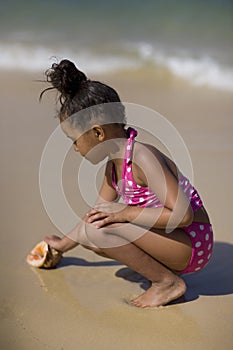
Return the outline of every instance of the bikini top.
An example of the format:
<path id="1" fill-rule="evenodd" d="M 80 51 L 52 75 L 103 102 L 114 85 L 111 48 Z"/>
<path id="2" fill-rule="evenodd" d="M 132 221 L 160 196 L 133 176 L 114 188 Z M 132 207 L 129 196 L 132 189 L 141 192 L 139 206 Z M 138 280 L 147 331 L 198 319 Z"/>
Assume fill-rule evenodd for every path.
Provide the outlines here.
<path id="1" fill-rule="evenodd" d="M 130 205 L 138 205 L 142 207 L 162 207 L 165 205 L 160 202 L 155 193 L 148 187 L 143 187 L 137 184 L 133 178 L 132 165 L 132 161 L 133 147 L 135 139 L 137 135 L 137 131 L 132 128 L 128 128 L 127 133 L 129 136 L 126 142 L 125 154 L 124 155 L 122 174 L 121 185 L 121 190 L 116 182 L 116 178 L 115 165 L 112 165 L 112 184 L 114 188 L 117 192 L 122 198 L 125 204 Z M 196 190 L 191 184 L 187 178 L 181 174 L 179 181 L 179 184 L 183 190 L 190 202 L 193 212 L 200 208 L 203 204 L 199 195 Z"/>

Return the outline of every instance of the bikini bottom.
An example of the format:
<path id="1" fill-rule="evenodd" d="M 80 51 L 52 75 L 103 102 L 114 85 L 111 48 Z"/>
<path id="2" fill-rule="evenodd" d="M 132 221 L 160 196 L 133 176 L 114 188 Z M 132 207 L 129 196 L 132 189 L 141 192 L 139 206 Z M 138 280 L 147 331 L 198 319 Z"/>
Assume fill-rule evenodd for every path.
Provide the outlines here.
<path id="1" fill-rule="evenodd" d="M 211 224 L 198 222 L 194 222 L 189 226 L 181 228 L 187 233 L 190 238 L 192 245 L 192 254 L 188 265 L 184 270 L 176 271 L 180 274 L 184 274 L 191 273 L 201 270 L 209 261 L 211 257 L 213 249 L 213 233 Z"/>

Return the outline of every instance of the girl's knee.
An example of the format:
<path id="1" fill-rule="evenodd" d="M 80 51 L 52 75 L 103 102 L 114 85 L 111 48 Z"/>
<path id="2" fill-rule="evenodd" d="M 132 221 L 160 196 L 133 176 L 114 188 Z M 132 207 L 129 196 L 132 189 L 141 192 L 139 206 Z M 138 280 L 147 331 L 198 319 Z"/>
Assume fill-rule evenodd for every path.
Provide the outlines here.
<path id="1" fill-rule="evenodd" d="M 119 235 L 113 234 L 109 231 L 112 231 L 107 227 L 100 228 L 96 228 L 93 224 L 86 224 L 86 234 L 89 241 L 100 249 L 103 248 L 111 248 L 120 246 L 124 245 L 128 243 L 129 242 Z"/>
<path id="2" fill-rule="evenodd" d="M 100 241 L 102 241 L 104 233 L 103 229 L 98 229 L 92 224 L 86 223 L 85 226 L 86 235 L 89 241 L 97 247 L 97 250 L 100 246 Z"/>

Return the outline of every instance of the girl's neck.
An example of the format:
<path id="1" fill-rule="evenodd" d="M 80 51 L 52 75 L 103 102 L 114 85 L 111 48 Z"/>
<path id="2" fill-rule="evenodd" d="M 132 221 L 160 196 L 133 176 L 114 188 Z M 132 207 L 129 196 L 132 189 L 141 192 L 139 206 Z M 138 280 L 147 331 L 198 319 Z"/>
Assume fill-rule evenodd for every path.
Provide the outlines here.
<path id="1" fill-rule="evenodd" d="M 117 163 L 124 158 L 125 146 L 126 140 L 128 136 L 127 134 L 127 130 L 125 130 L 123 125 L 117 124 L 108 124 L 104 126 L 106 147 L 108 148 L 109 152 L 108 156 L 109 156 L 110 161 L 111 160 L 115 163 Z"/>
<path id="2" fill-rule="evenodd" d="M 123 138 L 127 138 L 127 130 L 125 130 L 123 126 L 118 124 L 112 124 L 109 130 L 109 134 L 110 138 L 115 139 L 119 138 L 119 139 Z"/>

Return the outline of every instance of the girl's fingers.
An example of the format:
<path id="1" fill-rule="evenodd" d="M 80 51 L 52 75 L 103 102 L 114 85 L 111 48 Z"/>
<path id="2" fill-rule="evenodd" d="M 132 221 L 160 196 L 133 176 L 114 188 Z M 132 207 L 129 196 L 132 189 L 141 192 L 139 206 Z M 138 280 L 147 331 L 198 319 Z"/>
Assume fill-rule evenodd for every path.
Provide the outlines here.
<path id="1" fill-rule="evenodd" d="M 105 218 L 108 216 L 107 214 L 102 212 L 98 212 L 98 213 L 93 214 L 90 216 L 89 217 L 87 221 L 90 223 L 91 223 L 98 220 Z"/>
<path id="2" fill-rule="evenodd" d="M 105 226 L 110 223 L 111 223 L 111 220 L 109 216 L 104 218 L 103 219 L 98 221 L 97 219 L 97 221 L 93 223 L 96 228 L 100 228 Z"/>
<path id="3" fill-rule="evenodd" d="M 99 211 L 97 210 L 93 208 L 94 209 L 91 209 L 88 213 L 87 211 L 86 216 L 90 217 L 91 216 L 97 213 Z"/>
<path id="4" fill-rule="evenodd" d="M 57 250 L 60 250 L 61 240 L 61 238 L 57 236 L 53 235 L 52 236 L 48 236 L 44 237 L 44 241 L 48 244 L 49 244 L 49 246 Z"/>

